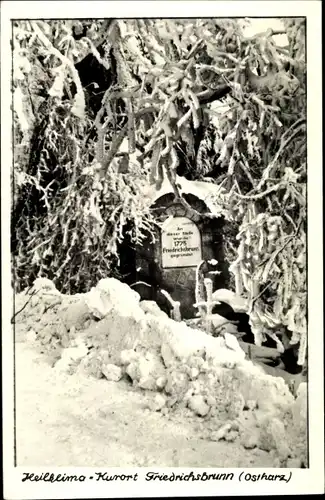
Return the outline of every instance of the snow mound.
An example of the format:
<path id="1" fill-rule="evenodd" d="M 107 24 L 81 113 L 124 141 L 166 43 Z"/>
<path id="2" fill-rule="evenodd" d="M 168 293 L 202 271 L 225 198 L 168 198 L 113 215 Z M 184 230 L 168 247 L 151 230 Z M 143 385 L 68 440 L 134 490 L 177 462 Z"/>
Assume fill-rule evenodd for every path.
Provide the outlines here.
<path id="1" fill-rule="evenodd" d="M 231 441 L 240 438 L 243 446 L 249 448 L 257 447 L 275 454 L 281 466 L 285 466 L 288 460 L 298 459 L 306 464 L 307 400 L 305 385 L 301 385 L 296 401 L 282 378 L 268 375 L 246 357 L 235 336 L 227 332 L 223 336 L 213 337 L 198 329 L 191 328 L 183 322 L 176 322 L 164 315 L 154 303 L 141 303 L 139 295 L 126 285 L 113 278 L 102 279 L 89 293 L 72 296 L 60 296 L 60 302 L 44 306 L 46 292 L 55 290 L 44 282 L 36 299 L 28 293 L 22 294 L 18 300 L 29 300 L 24 310 L 16 319 L 16 328 L 26 332 L 30 331 L 31 343 L 52 356 L 55 370 L 70 373 L 77 372 L 118 382 L 123 377 L 131 381 L 134 387 L 148 392 L 148 408 L 155 412 L 186 411 L 211 424 L 208 439 Z M 247 429 L 247 414 L 251 415 L 252 427 Z"/>

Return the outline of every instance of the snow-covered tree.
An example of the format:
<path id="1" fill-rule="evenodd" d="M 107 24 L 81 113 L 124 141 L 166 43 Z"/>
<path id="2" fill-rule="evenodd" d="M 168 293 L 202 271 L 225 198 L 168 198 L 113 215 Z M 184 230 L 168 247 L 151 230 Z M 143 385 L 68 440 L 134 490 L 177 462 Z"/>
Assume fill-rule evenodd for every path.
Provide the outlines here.
<path id="1" fill-rule="evenodd" d="M 282 25 L 289 42 L 286 47 L 278 46 L 273 29 L 245 38 L 246 19 L 190 19 L 179 20 L 145 19 L 140 20 L 46 21 L 20 21 L 14 23 L 13 49 L 14 145 L 15 156 L 12 228 L 16 283 L 19 289 L 39 275 L 49 277 L 64 291 L 79 291 L 101 278 L 117 271 L 118 246 L 127 232 L 134 243 L 140 243 L 156 222 L 141 188 L 152 182 L 159 188 L 164 177 L 168 177 L 178 201 L 186 205 L 176 181 L 176 174 L 220 184 L 219 199 L 237 228 L 237 239 L 226 245 L 237 292 L 249 298 L 252 328 L 258 343 L 266 333 L 274 337 L 276 329 L 287 328 L 292 334 L 292 342 L 300 341 L 300 363 L 304 361 L 306 342 L 306 219 L 305 25 L 303 19 L 285 19 Z"/>

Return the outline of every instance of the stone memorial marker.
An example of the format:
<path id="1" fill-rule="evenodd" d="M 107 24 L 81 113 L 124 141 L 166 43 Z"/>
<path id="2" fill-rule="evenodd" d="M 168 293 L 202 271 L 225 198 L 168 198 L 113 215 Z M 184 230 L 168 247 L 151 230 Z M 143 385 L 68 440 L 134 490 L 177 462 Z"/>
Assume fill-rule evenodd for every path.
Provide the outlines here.
<path id="1" fill-rule="evenodd" d="M 202 259 L 202 252 L 200 231 L 194 222 L 185 217 L 173 217 L 165 223 L 162 229 L 161 238 L 162 268 L 191 267 L 196 267 Z"/>
<path id="2" fill-rule="evenodd" d="M 126 256 L 123 271 L 125 275 L 129 274 L 129 280 L 135 290 L 139 293 L 143 300 L 155 300 L 160 307 L 164 307 L 164 301 L 161 297 L 161 290 L 167 291 L 174 301 L 179 301 L 182 318 L 186 319 L 195 317 L 197 310 L 194 306 L 196 299 L 195 295 L 197 267 L 202 260 L 208 261 L 212 259 L 218 261 L 217 267 L 213 269 L 222 273 L 210 275 L 213 281 L 213 290 L 220 288 L 227 288 L 228 272 L 228 265 L 225 260 L 223 246 L 223 228 L 224 220 L 222 216 L 214 218 L 205 217 L 205 213 L 209 212 L 209 208 L 204 201 L 206 193 L 203 189 L 203 199 L 191 193 L 184 194 L 185 200 L 195 212 L 188 210 L 180 203 L 176 201 L 171 186 L 170 191 L 156 198 L 152 207 L 160 224 L 160 228 L 156 227 L 154 241 L 148 234 L 148 239 L 136 247 L 134 265 L 129 246 L 128 251 L 121 254 Z"/>

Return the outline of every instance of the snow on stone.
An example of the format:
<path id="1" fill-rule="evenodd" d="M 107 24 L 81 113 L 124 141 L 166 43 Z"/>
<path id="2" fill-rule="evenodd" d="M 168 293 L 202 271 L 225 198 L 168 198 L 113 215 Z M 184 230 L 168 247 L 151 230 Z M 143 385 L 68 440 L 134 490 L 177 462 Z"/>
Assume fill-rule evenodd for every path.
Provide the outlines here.
<path id="1" fill-rule="evenodd" d="M 248 304 L 246 299 L 238 295 L 234 292 L 230 290 L 224 289 L 217 289 L 212 295 L 213 300 L 226 303 L 231 306 L 234 311 L 238 313 L 246 313 L 248 309 Z"/>
<path id="2" fill-rule="evenodd" d="M 205 401 L 204 397 L 201 395 L 193 395 L 189 400 L 188 406 L 198 415 L 202 417 L 206 416 L 210 410 L 209 406 Z"/>
<path id="3" fill-rule="evenodd" d="M 166 313 L 160 309 L 158 305 L 155 301 L 149 300 L 142 300 L 139 304 L 142 310 L 146 313 L 148 313 L 158 317 L 162 317 L 166 318 L 168 317 Z"/>
<path id="4" fill-rule="evenodd" d="M 55 286 L 54 283 L 50 280 L 46 278 L 36 278 L 33 284 L 33 288 L 38 291 L 53 291 L 51 292 L 57 291 Z"/>
<path id="5" fill-rule="evenodd" d="M 123 310 L 127 313 L 132 313 L 135 305 L 138 310 L 137 306 L 140 299 L 139 294 L 118 280 L 113 278 L 101 279 L 95 288 L 94 286 L 86 295 L 86 302 L 90 310 L 97 319 L 102 319 L 109 313 L 112 308 L 114 303 L 119 305 L 123 304 Z"/>
<path id="6" fill-rule="evenodd" d="M 102 365 L 102 372 L 106 379 L 110 381 L 118 381 L 122 378 L 123 374 L 121 367 L 117 366 L 113 364 Z"/>
<path id="7" fill-rule="evenodd" d="M 216 184 L 210 182 L 196 181 L 191 181 L 181 176 L 176 176 L 176 182 L 179 186 L 182 194 L 192 194 L 204 202 L 211 213 L 216 217 L 227 217 L 227 212 L 223 210 L 218 201 L 218 196 L 223 193 L 223 188 Z M 153 185 L 144 187 L 143 192 L 151 204 L 155 203 L 160 197 L 166 194 L 173 193 L 173 189 L 168 179 L 164 178 L 161 188 L 158 191 Z"/>
<path id="8" fill-rule="evenodd" d="M 243 351 L 240 346 L 235 336 L 231 334 L 226 332 L 224 336 L 225 342 L 225 344 L 228 348 L 238 352 L 242 353 Z"/>

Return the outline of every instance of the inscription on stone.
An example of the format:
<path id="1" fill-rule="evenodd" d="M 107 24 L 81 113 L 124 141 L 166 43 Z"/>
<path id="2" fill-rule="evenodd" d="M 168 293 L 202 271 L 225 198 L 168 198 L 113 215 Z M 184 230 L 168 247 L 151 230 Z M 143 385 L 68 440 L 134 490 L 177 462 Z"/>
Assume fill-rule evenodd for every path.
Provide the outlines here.
<path id="1" fill-rule="evenodd" d="M 195 224 L 189 219 L 185 217 L 174 217 L 163 227 L 161 236 L 162 250 L 162 268 L 185 267 L 194 267 L 198 265 L 202 259 L 202 255 L 200 231 Z"/>

